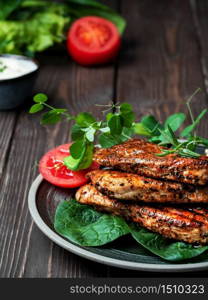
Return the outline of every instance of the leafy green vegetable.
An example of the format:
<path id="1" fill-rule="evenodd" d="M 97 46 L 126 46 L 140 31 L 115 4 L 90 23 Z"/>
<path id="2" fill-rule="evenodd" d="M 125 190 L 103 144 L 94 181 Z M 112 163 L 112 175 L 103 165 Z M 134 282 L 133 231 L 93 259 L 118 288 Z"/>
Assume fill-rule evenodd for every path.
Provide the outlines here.
<path id="1" fill-rule="evenodd" d="M 127 224 L 125 220 L 120 217 L 95 211 L 92 207 L 78 203 L 74 200 L 66 201 L 59 204 L 56 211 L 54 226 L 57 232 L 71 241 L 83 246 L 99 246 L 104 245 L 118 238 L 127 234 L 131 234 L 134 239 L 141 245 L 154 254 L 166 260 L 174 262 L 186 260 L 200 255 L 208 250 L 208 246 L 195 247 L 192 245 L 182 242 L 177 242 L 167 239 L 156 233 L 154 233 L 134 223 Z"/>
<path id="2" fill-rule="evenodd" d="M 55 43 L 61 43 L 64 39 L 64 33 L 65 27 L 69 24 L 70 20 L 65 14 L 65 6 L 58 7 L 58 4 L 51 4 L 40 11 L 33 14 L 28 19 L 24 19 L 24 21 L 11 19 L 12 20 L 4 20 L 0 21 L 0 53 L 17 53 L 15 54 L 27 53 L 27 54 L 45 50 L 46 49 L 51 46 Z"/>
<path id="3" fill-rule="evenodd" d="M 193 245 L 182 242 L 174 242 L 173 240 L 167 239 L 163 237 L 159 234 L 151 232 L 148 230 L 144 228 L 142 228 L 135 224 L 131 224 L 131 233 L 133 237 L 137 242 L 156 255 L 160 256 L 160 257 L 169 261 L 180 261 L 192 258 L 197 256 L 208 250 L 208 246 L 194 247 Z"/>
<path id="4" fill-rule="evenodd" d="M 72 241 L 80 245 L 85 246 L 100 246 L 110 242 L 125 234 L 129 233 L 129 228 L 125 221 L 122 218 L 101 213 L 96 211 L 91 207 L 86 205 L 82 205 L 78 203 L 74 200 L 70 200 L 69 202 L 64 202 L 60 203 L 56 210 L 54 227 L 57 232 Z"/>
<path id="5" fill-rule="evenodd" d="M 12 12 L 18 8 L 23 0 L 0 0 L 0 20 L 5 20 Z"/>

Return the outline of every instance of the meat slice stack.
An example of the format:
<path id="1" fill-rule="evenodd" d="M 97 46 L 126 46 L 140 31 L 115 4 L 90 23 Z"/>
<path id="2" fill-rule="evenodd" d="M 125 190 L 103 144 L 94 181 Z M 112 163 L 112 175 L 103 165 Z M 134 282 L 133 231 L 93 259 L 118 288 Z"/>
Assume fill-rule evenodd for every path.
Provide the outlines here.
<path id="1" fill-rule="evenodd" d="M 204 244 L 208 244 L 208 209 L 204 207 L 202 208 L 196 208 L 196 204 L 201 204 L 208 203 L 208 157 L 202 156 L 199 158 L 185 158 L 172 154 L 162 157 L 155 155 L 161 152 L 162 148 L 157 145 L 138 139 L 132 139 L 122 144 L 106 149 L 100 149 L 95 152 L 94 156 L 94 160 L 102 166 L 110 168 L 93 171 L 87 174 L 91 182 L 78 190 L 76 194 L 77 201 L 94 206 L 96 209 L 122 216 L 166 237 L 191 243 Z"/>

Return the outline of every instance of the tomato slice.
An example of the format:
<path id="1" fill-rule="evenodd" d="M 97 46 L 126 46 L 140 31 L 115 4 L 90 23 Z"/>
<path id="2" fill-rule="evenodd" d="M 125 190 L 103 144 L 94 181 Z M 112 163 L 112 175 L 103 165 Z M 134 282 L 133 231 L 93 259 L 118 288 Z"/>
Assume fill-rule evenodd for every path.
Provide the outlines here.
<path id="1" fill-rule="evenodd" d="M 78 171 L 74 171 L 70 170 L 64 165 L 63 160 L 65 157 L 70 155 L 69 148 L 71 144 L 63 144 L 51 150 L 44 155 L 41 159 L 39 165 L 39 171 L 45 180 L 49 182 L 54 185 L 66 188 L 73 188 L 81 186 L 85 184 L 88 180 L 86 177 L 86 175 L 89 171 L 100 168 L 97 163 L 92 163 L 91 167 L 87 169 Z"/>
<path id="2" fill-rule="evenodd" d="M 121 38 L 116 26 L 111 22 L 103 18 L 99 17 L 91 16 L 83 17 L 75 21 L 72 25 L 68 33 L 67 42 L 67 46 L 69 53 L 75 61 L 83 65 L 93 65 L 100 64 L 108 62 L 114 58 L 117 54 L 121 44 Z"/>

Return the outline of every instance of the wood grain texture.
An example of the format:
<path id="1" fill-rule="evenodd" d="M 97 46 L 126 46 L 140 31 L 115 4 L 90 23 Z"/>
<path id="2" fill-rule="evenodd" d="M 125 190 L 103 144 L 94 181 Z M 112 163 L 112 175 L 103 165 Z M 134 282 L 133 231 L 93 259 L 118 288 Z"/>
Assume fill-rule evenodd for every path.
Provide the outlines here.
<path id="1" fill-rule="evenodd" d="M 206 38 L 207 32 L 208 22 L 207 18 L 208 10 L 208 3 L 206 0 L 198 1 L 194 0 L 190 0 L 192 11 L 194 23 L 196 30 L 198 40 L 198 44 L 200 53 L 200 59 L 202 71 L 203 73 L 206 92 L 208 95 L 208 59 L 207 55 L 208 45 L 208 39 Z"/>
<path id="2" fill-rule="evenodd" d="M 0 112 L 0 181 L 3 174 L 3 171 L 6 164 L 10 146 L 14 130 L 16 123 L 17 117 L 17 113 L 12 111 L 8 112 L 4 111 L 6 112 Z"/>
<path id="3" fill-rule="evenodd" d="M 170 2 L 163 0 L 156 1 L 150 0 L 142 0 L 140 1 L 132 1 L 130 6 L 126 1 L 122 1 L 122 12 L 126 18 L 128 25 L 126 33 L 126 39 L 120 59 L 118 70 L 117 93 L 117 99 L 131 102 L 137 112 L 138 119 L 145 114 L 151 113 L 155 114 L 162 120 L 170 114 L 179 111 L 186 111 L 185 100 L 199 87 L 204 88 L 203 76 L 200 63 L 200 55 L 199 46 L 191 9 L 189 1 L 181 1 L 175 0 Z M 193 102 L 193 111 L 196 116 L 207 104 L 205 92 L 203 91 L 196 96 Z M 204 122 L 199 129 L 200 133 L 207 131 L 207 122 Z"/>

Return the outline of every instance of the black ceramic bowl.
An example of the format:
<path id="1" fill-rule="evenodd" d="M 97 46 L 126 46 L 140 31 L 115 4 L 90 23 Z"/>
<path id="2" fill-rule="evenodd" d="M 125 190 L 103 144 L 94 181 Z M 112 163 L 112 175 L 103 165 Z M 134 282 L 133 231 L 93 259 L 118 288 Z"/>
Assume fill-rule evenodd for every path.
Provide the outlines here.
<path id="1" fill-rule="evenodd" d="M 39 68 L 39 65 L 37 61 L 33 59 L 24 56 L 8 54 L 0 54 L 0 59 L 4 57 L 18 60 L 27 60 L 32 62 L 38 67 L 34 70 L 28 73 L 15 78 L 7 79 L 0 79 L 0 110 L 8 110 L 13 109 L 23 104 L 26 99 L 30 96 Z"/>

